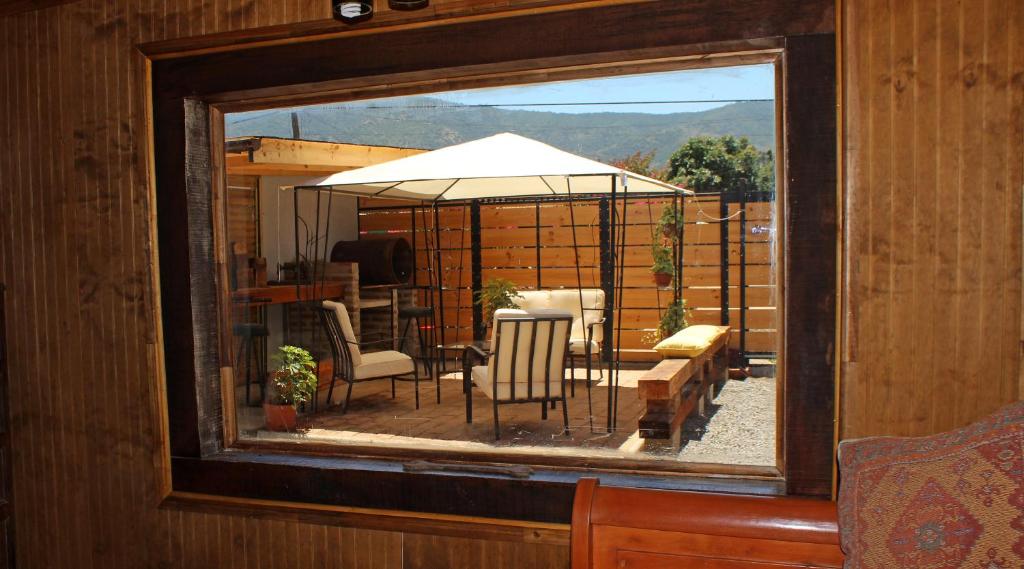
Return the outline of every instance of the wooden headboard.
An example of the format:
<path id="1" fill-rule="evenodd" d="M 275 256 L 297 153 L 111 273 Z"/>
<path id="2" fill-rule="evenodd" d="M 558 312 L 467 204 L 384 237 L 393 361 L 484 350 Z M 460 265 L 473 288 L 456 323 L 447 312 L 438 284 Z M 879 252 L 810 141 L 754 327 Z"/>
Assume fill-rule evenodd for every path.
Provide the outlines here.
<path id="1" fill-rule="evenodd" d="M 673 568 L 724 569 L 780 569 L 790 567 L 842 568 L 843 556 L 839 544 L 834 502 L 793 498 L 744 496 L 602 487 L 596 479 L 586 478 L 578 481 L 574 503 L 571 536 L 571 569 L 669 569 Z"/>

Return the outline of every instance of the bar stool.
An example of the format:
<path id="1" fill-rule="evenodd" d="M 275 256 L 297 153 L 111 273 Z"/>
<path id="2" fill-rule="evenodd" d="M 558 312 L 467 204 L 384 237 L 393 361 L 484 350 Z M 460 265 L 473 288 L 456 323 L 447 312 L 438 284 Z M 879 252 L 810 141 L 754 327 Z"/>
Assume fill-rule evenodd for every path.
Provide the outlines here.
<path id="1" fill-rule="evenodd" d="M 267 377 L 266 362 L 256 351 L 256 343 L 262 338 L 269 337 L 269 331 L 266 325 L 257 323 L 239 323 L 233 325 L 233 334 L 241 339 L 241 345 L 236 360 L 236 370 L 240 367 L 243 357 L 245 364 L 245 399 L 246 405 L 252 405 L 250 396 L 252 364 L 253 357 L 255 357 L 257 379 L 260 385 L 261 395 L 261 400 L 266 398 L 266 387 Z"/>
<path id="2" fill-rule="evenodd" d="M 433 334 L 434 330 L 434 312 L 432 307 L 406 306 L 399 308 L 398 313 L 399 324 L 405 318 L 405 324 L 400 337 L 398 351 L 403 353 L 409 329 L 415 319 L 419 351 L 416 359 L 422 360 L 428 371 L 428 376 L 436 382 L 436 393 L 437 403 L 441 403 L 440 384 L 439 378 L 435 377 L 434 368 Z M 430 328 L 424 329 L 425 324 Z"/>

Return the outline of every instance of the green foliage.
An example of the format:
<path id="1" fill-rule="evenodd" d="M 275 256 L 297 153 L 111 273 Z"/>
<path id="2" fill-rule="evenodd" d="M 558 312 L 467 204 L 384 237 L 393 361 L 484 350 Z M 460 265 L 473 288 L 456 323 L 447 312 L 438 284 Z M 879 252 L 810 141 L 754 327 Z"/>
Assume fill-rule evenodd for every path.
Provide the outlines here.
<path id="1" fill-rule="evenodd" d="M 670 274 L 674 275 L 675 269 L 672 257 L 672 250 L 668 247 L 656 243 L 652 245 L 652 251 L 654 262 L 651 268 L 652 273 Z"/>
<path id="2" fill-rule="evenodd" d="M 686 307 L 685 300 L 680 299 L 669 306 L 662 317 L 659 327 L 663 338 L 669 337 L 687 326 L 688 309 Z"/>
<path id="3" fill-rule="evenodd" d="M 774 191 L 774 159 L 771 151 L 760 151 L 744 137 L 739 138 L 729 135 L 719 137 L 702 136 L 691 139 L 671 156 L 668 175 L 670 182 L 684 185 L 688 189 L 698 192 L 749 191 Z"/>
<path id="4" fill-rule="evenodd" d="M 647 177 L 663 181 L 667 180 L 668 169 L 665 165 L 659 168 L 652 167 L 651 164 L 656 154 L 656 150 L 652 150 L 646 153 L 638 151 L 621 159 L 613 160 L 609 163 L 613 166 Z"/>
<path id="5" fill-rule="evenodd" d="M 293 346 L 286 345 L 280 347 L 273 359 L 277 368 L 272 375 L 275 394 L 273 398 L 273 403 L 281 405 L 294 405 L 309 401 L 315 396 L 317 380 L 314 372 L 316 365 L 310 353 L 305 349 Z"/>
<path id="6" fill-rule="evenodd" d="M 483 306 L 485 322 L 491 322 L 495 310 L 510 308 L 518 308 L 517 304 L 512 299 L 521 297 L 518 292 L 516 285 L 512 281 L 501 278 L 495 278 L 487 281 L 477 295 L 476 303 Z"/>
<path id="7" fill-rule="evenodd" d="M 684 221 L 682 210 L 673 204 L 665 207 L 662 212 L 657 225 L 658 230 L 673 243 L 677 242 L 679 233 L 682 228 Z"/>

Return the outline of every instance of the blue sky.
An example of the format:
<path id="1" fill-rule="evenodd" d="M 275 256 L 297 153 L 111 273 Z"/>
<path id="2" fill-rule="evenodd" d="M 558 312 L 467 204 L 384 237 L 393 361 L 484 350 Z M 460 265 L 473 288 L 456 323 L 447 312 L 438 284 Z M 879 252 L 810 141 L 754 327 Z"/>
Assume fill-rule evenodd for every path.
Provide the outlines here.
<path id="1" fill-rule="evenodd" d="M 774 99 L 774 69 L 770 64 L 682 71 L 529 85 L 438 93 L 429 96 L 460 104 L 483 105 L 508 105 L 501 108 L 570 113 L 595 112 L 636 112 L 658 114 L 699 111 L 721 106 L 725 103 L 580 105 L 576 106 L 517 106 L 524 104 L 537 104 L 606 103 L 610 102 Z M 380 104 L 399 104 L 400 99 L 392 99 Z"/>

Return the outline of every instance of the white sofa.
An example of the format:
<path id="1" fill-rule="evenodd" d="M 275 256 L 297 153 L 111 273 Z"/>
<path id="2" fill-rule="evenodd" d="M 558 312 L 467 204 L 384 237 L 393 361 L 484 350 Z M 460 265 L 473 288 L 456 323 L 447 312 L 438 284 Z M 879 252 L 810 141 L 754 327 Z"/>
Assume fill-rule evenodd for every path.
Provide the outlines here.
<path id="1" fill-rule="evenodd" d="M 569 355 L 571 375 L 570 379 L 571 395 L 575 397 L 575 358 L 583 357 L 586 367 L 586 384 L 589 392 L 591 386 L 592 362 L 594 357 L 600 358 L 605 304 L 605 292 L 601 289 L 543 289 L 531 291 L 519 291 L 520 297 L 512 299 L 523 310 L 556 310 L 568 312 L 574 317 L 570 332 Z"/>
<path id="2" fill-rule="evenodd" d="M 523 310 L 548 309 L 568 312 L 574 317 L 570 335 L 570 354 L 578 356 L 587 355 L 586 345 L 589 326 L 601 322 L 604 316 L 605 294 L 602 289 L 557 289 L 551 290 L 544 289 L 532 291 L 519 291 L 520 298 L 512 299 Z M 598 354 L 603 337 L 603 326 L 597 325 L 592 328 L 593 335 L 590 339 L 590 354 Z"/>

